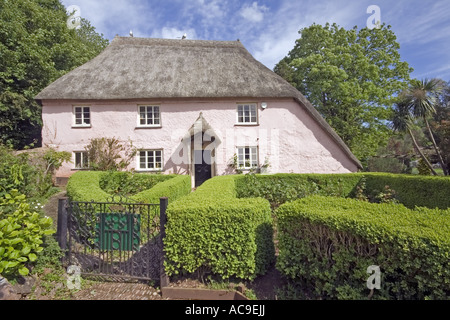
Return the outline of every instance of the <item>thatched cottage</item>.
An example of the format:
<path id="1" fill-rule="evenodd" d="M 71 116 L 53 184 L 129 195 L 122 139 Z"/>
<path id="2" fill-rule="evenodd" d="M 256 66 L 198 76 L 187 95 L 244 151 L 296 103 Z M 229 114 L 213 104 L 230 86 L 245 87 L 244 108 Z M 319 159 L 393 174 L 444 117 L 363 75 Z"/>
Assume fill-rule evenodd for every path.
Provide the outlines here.
<path id="1" fill-rule="evenodd" d="M 129 37 L 116 37 L 106 49 L 94 59 L 61 77 L 38 94 L 36 98 L 43 107 L 43 145 L 71 152 L 73 156 L 72 163 L 66 164 L 56 173 L 61 177 L 67 177 L 77 170 L 87 169 L 89 164 L 86 158 L 85 148 L 93 138 L 114 137 L 124 142 L 131 141 L 138 151 L 129 168 L 137 171 L 190 174 L 194 186 L 213 176 L 233 173 L 235 168 L 243 171 L 262 168 L 271 173 L 344 173 L 356 171 L 362 166 L 345 144 L 301 93 L 283 79 L 254 59 L 239 41 L 210 41 L 153 39 Z"/>

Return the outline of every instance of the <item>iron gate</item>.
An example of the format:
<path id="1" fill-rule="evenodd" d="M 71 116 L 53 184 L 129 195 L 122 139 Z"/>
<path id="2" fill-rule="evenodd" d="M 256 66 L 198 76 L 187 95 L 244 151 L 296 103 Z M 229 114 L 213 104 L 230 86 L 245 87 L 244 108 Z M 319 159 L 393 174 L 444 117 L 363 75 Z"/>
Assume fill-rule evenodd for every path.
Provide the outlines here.
<path id="1" fill-rule="evenodd" d="M 133 203 L 128 199 L 121 198 L 117 199 L 113 198 L 109 202 L 74 202 L 61 198 L 58 213 L 58 237 L 61 248 L 67 251 L 66 260 L 68 265 L 75 265 L 81 268 L 81 275 L 105 277 L 121 281 L 128 279 L 163 281 L 164 276 L 163 263 L 163 249 L 162 240 L 164 236 L 164 227 L 166 219 L 165 212 L 168 202 L 167 198 L 160 198 L 160 204 Z"/>

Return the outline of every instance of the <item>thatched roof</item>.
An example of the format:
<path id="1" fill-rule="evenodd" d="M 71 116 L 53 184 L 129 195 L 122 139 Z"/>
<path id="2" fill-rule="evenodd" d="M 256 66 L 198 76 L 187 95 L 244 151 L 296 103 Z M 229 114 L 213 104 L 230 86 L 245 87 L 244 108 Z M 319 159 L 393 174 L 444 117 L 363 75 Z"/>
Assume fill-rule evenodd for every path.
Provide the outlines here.
<path id="1" fill-rule="evenodd" d="M 100 55 L 57 80 L 38 94 L 37 99 L 123 99 L 146 98 L 187 98 L 240 97 L 290 97 L 297 91 L 270 70 L 255 60 L 239 41 L 213 41 L 154 39 L 130 37 L 116 37 Z"/>
<path id="2" fill-rule="evenodd" d="M 359 162 L 340 138 L 302 94 L 282 78 L 256 60 L 252 56 L 239 41 L 170 40 L 129 37 L 116 37 L 106 49 L 94 59 L 68 73 L 51 84 L 36 96 L 37 101 L 58 99 L 81 100 L 142 99 L 190 98 L 293 98 L 301 104 L 333 138 L 344 151 L 360 166 Z"/>

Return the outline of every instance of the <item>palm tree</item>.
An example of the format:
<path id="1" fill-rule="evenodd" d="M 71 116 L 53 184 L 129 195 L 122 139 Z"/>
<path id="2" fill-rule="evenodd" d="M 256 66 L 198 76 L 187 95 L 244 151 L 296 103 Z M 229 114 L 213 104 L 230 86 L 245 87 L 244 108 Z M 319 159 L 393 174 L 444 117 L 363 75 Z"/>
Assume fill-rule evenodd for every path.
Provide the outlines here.
<path id="1" fill-rule="evenodd" d="M 403 96 L 394 106 L 394 112 L 392 120 L 392 126 L 394 131 L 403 132 L 407 132 L 410 136 L 413 143 L 414 147 L 433 174 L 433 175 L 437 175 L 436 171 L 433 168 L 431 164 L 422 151 L 417 143 L 417 142 L 411 128 L 414 121 L 413 116 L 411 113 L 410 105 L 410 101 Z"/>
<path id="2" fill-rule="evenodd" d="M 436 103 L 436 97 L 442 88 L 438 79 L 427 80 L 429 79 L 421 80 L 413 79 L 411 82 L 410 86 L 405 95 L 407 101 L 409 101 L 408 105 L 414 117 L 423 119 L 428 131 L 431 141 L 433 145 L 439 161 L 445 175 L 448 175 L 448 171 L 436 142 L 428 120 L 429 117 L 436 113 L 435 105 Z"/>

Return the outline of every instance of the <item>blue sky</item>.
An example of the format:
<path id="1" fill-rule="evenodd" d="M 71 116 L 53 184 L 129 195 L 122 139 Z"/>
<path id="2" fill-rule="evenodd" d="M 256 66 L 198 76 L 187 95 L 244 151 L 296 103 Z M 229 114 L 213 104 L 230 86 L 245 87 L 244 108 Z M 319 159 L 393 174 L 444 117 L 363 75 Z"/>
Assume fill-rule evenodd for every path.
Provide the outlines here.
<path id="1" fill-rule="evenodd" d="M 333 1 L 315 0 L 259 0 L 255 1 L 217 0 L 61 0 L 65 6 L 76 5 L 80 8 L 82 17 L 88 19 L 95 28 L 107 38 L 112 40 L 116 34 L 126 37 L 131 29 L 135 37 L 179 38 L 186 32 L 188 39 L 217 40 L 240 40 L 251 54 L 270 69 L 290 51 L 299 37 L 298 31 L 313 24 L 336 23 L 344 28 L 365 27 L 371 14 L 366 12 L 369 5 L 376 5 L 380 8 L 381 22 L 392 26 L 400 46 L 401 59 L 409 63 L 414 69 L 412 76 L 419 79 L 438 77 L 450 82 L 450 0 L 399 0 L 395 1 L 379 0 L 337 0 Z"/>

